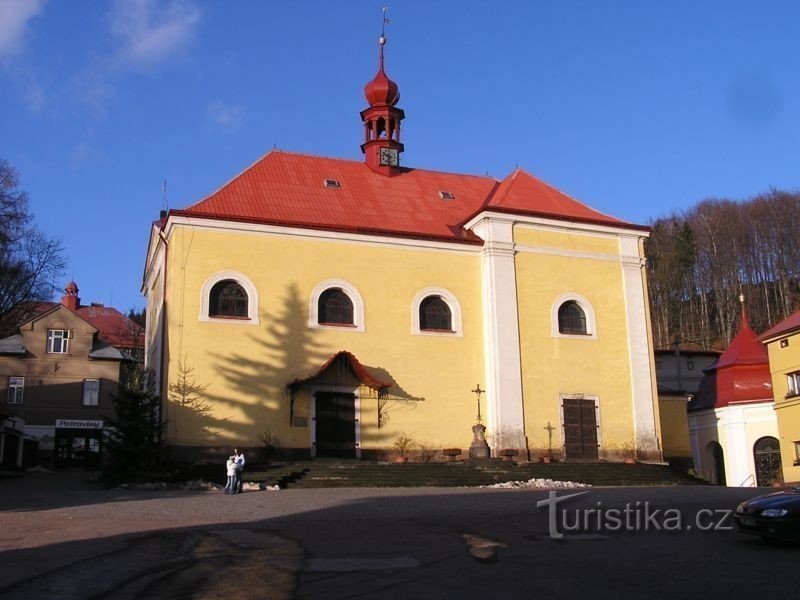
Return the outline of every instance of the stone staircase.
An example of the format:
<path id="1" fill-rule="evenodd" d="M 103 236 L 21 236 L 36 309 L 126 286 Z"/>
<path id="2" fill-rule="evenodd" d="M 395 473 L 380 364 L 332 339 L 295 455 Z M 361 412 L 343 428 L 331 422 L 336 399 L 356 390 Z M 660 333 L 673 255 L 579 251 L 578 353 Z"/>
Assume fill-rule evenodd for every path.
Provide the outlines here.
<path id="1" fill-rule="evenodd" d="M 465 487 L 539 478 L 582 483 L 598 486 L 644 486 L 703 485 L 706 481 L 672 470 L 664 464 L 638 463 L 634 464 L 612 463 L 577 463 L 571 462 L 549 463 L 512 463 L 499 460 L 491 460 L 480 463 L 461 462 L 455 463 L 409 463 L 401 464 L 352 460 L 313 460 L 262 465 L 249 463 L 242 480 L 269 485 L 278 485 L 282 488 L 385 487 Z M 224 483 L 223 469 L 217 464 L 192 466 L 192 477 Z"/>

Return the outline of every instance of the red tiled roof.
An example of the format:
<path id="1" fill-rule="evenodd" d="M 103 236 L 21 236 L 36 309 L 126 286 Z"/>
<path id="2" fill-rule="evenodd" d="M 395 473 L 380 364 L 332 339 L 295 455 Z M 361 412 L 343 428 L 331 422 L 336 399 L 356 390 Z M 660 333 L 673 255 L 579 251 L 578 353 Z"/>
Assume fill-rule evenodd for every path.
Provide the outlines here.
<path id="1" fill-rule="evenodd" d="M 98 330 L 98 339 L 114 347 L 130 349 L 144 347 L 144 331 L 142 327 L 114 308 L 96 305 L 78 307 L 76 314 Z M 59 303 L 47 302 L 38 302 L 32 310 L 33 316 L 38 316 L 59 305 Z"/>
<path id="2" fill-rule="evenodd" d="M 352 353 L 345 351 L 340 351 L 329 358 L 315 373 L 304 379 L 295 379 L 286 386 L 292 388 L 296 386 L 313 380 L 319 377 L 338 360 L 341 359 L 350 369 L 356 378 L 363 384 L 377 390 L 390 388 L 392 384 L 381 380 L 373 376 L 358 360 Z"/>
<path id="3" fill-rule="evenodd" d="M 133 349 L 144 345 L 144 333 L 143 328 L 113 307 L 97 306 L 80 306 L 76 313 L 98 330 L 98 337 L 103 341 L 117 348 Z"/>
<path id="4" fill-rule="evenodd" d="M 619 226 L 631 226 L 631 224 L 597 211 L 520 169 L 516 169 L 511 175 L 501 182 L 488 204 L 488 208 L 499 211 L 545 217 Z"/>
<path id="5" fill-rule="evenodd" d="M 759 335 L 759 340 L 765 340 L 791 332 L 796 330 L 800 330 L 800 310 L 786 319 L 778 323 L 760 336 Z"/>
<path id="6" fill-rule="evenodd" d="M 599 213 L 518 169 L 502 183 L 490 177 L 448 173 L 408 168 L 391 177 L 373 172 L 364 162 L 310 156 L 274 150 L 205 199 L 183 210 L 169 211 L 175 215 L 369 233 L 375 233 L 478 243 L 478 238 L 461 227 L 468 219 L 486 209 L 634 228 L 642 228 Z M 336 179 L 340 188 L 325 188 L 324 179 Z M 441 199 L 440 191 L 453 193 L 453 200 Z"/>
<path id="7" fill-rule="evenodd" d="M 689 404 L 689 410 L 700 410 L 708 408 L 719 408 L 735 403 L 772 402 L 773 398 L 767 352 L 744 318 L 739 331 L 729 346 L 716 362 L 707 369 L 697 394 Z"/>

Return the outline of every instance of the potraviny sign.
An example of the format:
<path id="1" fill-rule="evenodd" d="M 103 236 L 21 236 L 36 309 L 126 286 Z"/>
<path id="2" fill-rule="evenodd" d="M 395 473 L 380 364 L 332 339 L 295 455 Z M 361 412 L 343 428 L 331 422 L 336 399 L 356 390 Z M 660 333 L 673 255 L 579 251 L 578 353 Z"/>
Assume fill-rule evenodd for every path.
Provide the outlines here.
<path id="1" fill-rule="evenodd" d="M 55 423 L 55 428 L 76 429 L 103 429 L 103 420 L 68 419 L 57 419 Z"/>

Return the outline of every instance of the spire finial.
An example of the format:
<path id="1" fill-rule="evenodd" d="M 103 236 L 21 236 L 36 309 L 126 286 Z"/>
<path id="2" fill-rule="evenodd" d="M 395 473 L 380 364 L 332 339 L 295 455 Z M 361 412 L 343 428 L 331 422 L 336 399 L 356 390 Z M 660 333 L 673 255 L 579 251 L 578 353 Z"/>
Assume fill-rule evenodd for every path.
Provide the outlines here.
<path id="1" fill-rule="evenodd" d="M 738 298 L 741 306 L 741 316 L 743 325 L 748 323 L 747 315 L 745 305 L 745 295 L 741 291 Z"/>
<path id="2" fill-rule="evenodd" d="M 384 6 L 382 13 L 382 21 L 381 34 L 378 41 L 379 45 L 379 70 L 383 72 L 384 66 L 384 47 L 387 40 L 385 34 L 385 25 L 390 22 L 386 15 L 388 10 L 388 6 Z"/>

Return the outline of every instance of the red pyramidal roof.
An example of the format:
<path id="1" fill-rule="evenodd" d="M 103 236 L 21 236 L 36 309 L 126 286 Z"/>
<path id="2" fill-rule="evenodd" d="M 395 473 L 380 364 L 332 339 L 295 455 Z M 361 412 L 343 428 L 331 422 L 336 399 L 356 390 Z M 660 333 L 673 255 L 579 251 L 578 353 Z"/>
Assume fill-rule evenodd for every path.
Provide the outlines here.
<path id="1" fill-rule="evenodd" d="M 718 408 L 737 403 L 769 402 L 773 400 L 771 381 L 767 352 L 750 327 L 743 312 L 741 325 L 739 331 L 727 349 L 713 365 L 707 369 L 697 394 L 689 405 L 689 410 L 700 410 L 708 408 Z"/>
<path id="2" fill-rule="evenodd" d="M 273 150 L 210 196 L 184 210 L 173 210 L 170 214 L 269 224 L 469 242 L 479 242 L 478 238 L 463 228 L 463 224 L 484 209 L 637 229 L 648 229 L 609 216 L 594 210 L 518 169 L 502 182 L 490 177 L 448 173 L 401 167 L 397 175 L 390 178 L 375 172 L 362 162 L 305 155 Z"/>

